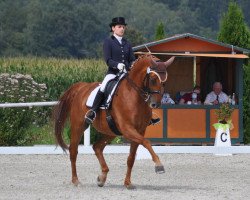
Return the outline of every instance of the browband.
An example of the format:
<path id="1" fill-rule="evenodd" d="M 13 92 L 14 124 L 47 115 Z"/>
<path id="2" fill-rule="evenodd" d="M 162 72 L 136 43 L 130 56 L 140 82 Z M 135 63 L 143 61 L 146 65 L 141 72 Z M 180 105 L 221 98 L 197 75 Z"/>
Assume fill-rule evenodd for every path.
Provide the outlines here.
<path id="1" fill-rule="evenodd" d="M 163 81 L 160 76 L 157 72 L 153 70 L 149 67 L 147 69 L 147 74 L 152 73 L 153 73 L 157 76 L 161 83 L 166 81 L 167 79 L 167 70 L 166 73 L 166 77 Z"/>

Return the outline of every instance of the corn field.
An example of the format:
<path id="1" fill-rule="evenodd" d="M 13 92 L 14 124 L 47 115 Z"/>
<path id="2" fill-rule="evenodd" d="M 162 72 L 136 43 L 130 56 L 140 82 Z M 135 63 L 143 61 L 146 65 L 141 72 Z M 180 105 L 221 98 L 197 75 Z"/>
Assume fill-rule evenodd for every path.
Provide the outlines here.
<path id="1" fill-rule="evenodd" d="M 46 84 L 47 88 L 48 95 L 50 100 L 57 100 L 62 93 L 69 87 L 73 84 L 80 81 L 85 82 L 90 82 L 101 81 L 105 74 L 107 69 L 106 65 L 103 60 L 86 59 L 82 60 L 72 59 L 43 58 L 31 57 L 18 57 L 16 58 L 0 58 L 0 73 L 5 73 L 14 74 L 18 73 L 26 75 L 27 74 L 31 76 L 37 83 Z"/>

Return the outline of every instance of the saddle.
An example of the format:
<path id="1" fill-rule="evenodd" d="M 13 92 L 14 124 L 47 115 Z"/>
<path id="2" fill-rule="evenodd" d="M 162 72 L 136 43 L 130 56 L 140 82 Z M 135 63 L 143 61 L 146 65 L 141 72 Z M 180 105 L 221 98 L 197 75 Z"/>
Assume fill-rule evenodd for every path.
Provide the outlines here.
<path id="1" fill-rule="evenodd" d="M 112 131 L 117 135 L 122 135 L 118 129 L 111 115 L 110 114 L 109 110 L 111 107 L 113 97 L 115 93 L 118 88 L 120 81 L 125 78 L 126 74 L 125 73 L 119 76 L 116 76 L 116 78 L 109 81 L 106 86 L 104 92 L 104 100 L 101 104 L 100 109 L 105 109 L 106 111 L 106 119 L 109 126 Z M 86 103 L 87 107 L 92 107 L 93 103 L 94 100 L 97 93 L 100 88 L 100 85 L 93 90 L 88 98 Z"/>
<path id="2" fill-rule="evenodd" d="M 121 80 L 125 78 L 126 74 L 122 74 L 119 76 L 115 76 L 117 77 L 113 79 L 108 82 L 105 88 L 104 93 L 104 99 L 102 103 L 101 104 L 100 109 L 109 109 L 111 105 L 113 97 L 118 87 Z M 86 105 L 87 107 L 91 108 L 93 104 L 93 102 L 97 93 L 100 88 L 100 85 L 98 85 L 90 94 L 87 100 Z"/>

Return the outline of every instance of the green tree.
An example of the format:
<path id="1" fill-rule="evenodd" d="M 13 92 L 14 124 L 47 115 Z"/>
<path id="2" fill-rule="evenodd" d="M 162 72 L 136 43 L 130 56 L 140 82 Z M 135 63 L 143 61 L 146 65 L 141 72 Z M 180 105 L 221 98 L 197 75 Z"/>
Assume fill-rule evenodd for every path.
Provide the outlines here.
<path id="1" fill-rule="evenodd" d="M 228 11 L 224 15 L 222 19 L 221 24 L 220 30 L 218 36 L 218 40 L 222 42 L 238 46 L 244 48 L 248 48 L 250 45 L 250 32 L 244 20 L 244 17 L 242 11 L 236 3 L 231 1 L 229 4 Z M 250 143 L 250 111 L 249 113 L 250 107 L 249 101 L 250 95 L 249 85 L 250 79 L 250 64 L 244 66 L 244 81 L 243 86 L 244 84 L 243 105 L 243 115 L 244 137 L 244 142 L 246 143 Z"/>
<path id="2" fill-rule="evenodd" d="M 130 26 L 126 29 L 125 36 L 131 44 L 133 46 L 139 45 L 144 43 L 146 40 L 141 32 L 137 29 L 133 27 Z"/>
<path id="3" fill-rule="evenodd" d="M 27 40 L 26 41 L 26 54 L 29 54 L 41 56 L 66 57 L 79 57 L 77 58 L 95 56 L 95 52 L 91 50 L 99 41 L 101 32 L 103 32 L 99 26 L 100 20 L 95 15 L 93 8 L 80 2 L 76 7 L 74 0 L 62 0 L 60 1 L 50 1 L 46 2 L 38 1 L 32 1 L 29 5 L 28 25 L 26 31 Z"/>
<path id="4" fill-rule="evenodd" d="M 219 28 L 218 22 L 221 17 L 221 13 L 226 11 L 229 0 L 220 0 L 218 5 L 218 0 L 201 0 L 197 1 L 185 0 L 146 0 L 140 1 L 128 0 L 124 1 L 102 0 L 34 0 L 0 0 L 0 56 L 7 56 L 27 55 L 64 57 L 90 57 L 98 55 L 98 50 L 104 39 L 109 33 L 109 24 L 112 18 L 118 16 L 125 16 L 128 27 L 134 27 L 149 41 L 155 40 L 156 28 L 156 22 L 162 22 L 165 31 L 169 36 L 187 32 L 215 39 Z M 246 21 L 250 26 L 250 1 L 242 0 L 234 0 L 242 7 Z M 137 38 L 135 42 L 130 37 L 128 40 L 137 45 L 140 40 Z"/>
<path id="5" fill-rule="evenodd" d="M 250 63 L 247 64 L 249 65 L 244 65 L 244 75 L 243 79 L 244 83 L 243 82 L 244 87 L 243 104 L 243 118 L 244 136 L 244 141 L 247 145 L 248 144 L 250 143 L 250 105 L 249 101 L 250 97 L 250 86 L 249 88 L 250 80 Z"/>
<path id="6" fill-rule="evenodd" d="M 159 22 L 157 25 L 155 36 L 156 41 L 157 40 L 160 40 L 165 38 L 165 33 L 164 26 L 162 22 Z"/>
<path id="7" fill-rule="evenodd" d="M 245 23 L 243 13 L 240 7 L 235 2 L 231 1 L 229 4 L 228 11 L 224 15 L 221 21 L 220 30 L 218 36 L 218 40 L 222 42 L 230 44 L 244 48 L 248 48 L 250 43 L 250 34 L 249 29 Z"/>
<path id="8" fill-rule="evenodd" d="M 199 13 L 197 8 L 191 9 L 189 6 L 189 0 L 180 0 L 180 2 L 177 9 L 167 21 L 166 26 L 167 30 L 170 35 L 175 34 L 187 33 L 191 33 L 199 35 L 199 31 L 200 29 L 204 29 L 204 26 L 199 24 Z M 210 30 L 206 29 L 206 35 L 202 35 L 205 36 L 210 35 Z"/>
<path id="9" fill-rule="evenodd" d="M 23 31 L 26 25 L 26 12 L 23 4 L 26 3 L 21 1 L 15 0 L 11 1 L 0 1 L 0 20 L 1 18 L 0 27 L 0 53 L 3 55 L 12 56 L 16 56 L 22 54 L 23 49 L 24 35 Z"/>

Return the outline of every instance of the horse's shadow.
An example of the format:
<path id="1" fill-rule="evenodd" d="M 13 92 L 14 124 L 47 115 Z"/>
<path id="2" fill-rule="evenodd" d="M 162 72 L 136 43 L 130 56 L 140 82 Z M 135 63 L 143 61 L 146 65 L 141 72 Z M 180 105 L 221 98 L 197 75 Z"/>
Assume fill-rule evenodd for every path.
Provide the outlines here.
<path id="1" fill-rule="evenodd" d="M 189 190 L 193 191 L 192 190 L 196 191 L 197 190 L 202 190 L 206 191 L 209 189 L 207 188 L 195 187 L 189 186 L 171 185 L 172 186 L 164 185 L 156 185 L 158 186 L 152 185 L 135 185 L 136 187 L 135 192 L 136 190 L 141 191 L 141 190 L 148 191 L 169 191 L 182 190 L 186 191 Z M 121 189 L 121 190 L 125 189 L 127 190 L 124 185 L 106 184 L 103 188 L 103 189 L 107 188 L 111 189 Z M 90 186 L 91 187 L 98 187 L 97 185 L 93 184 L 92 184 L 88 186 Z M 133 191 L 132 189 L 131 191 Z"/>

